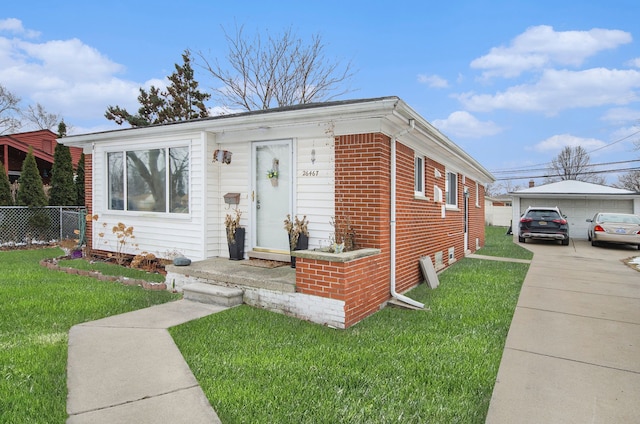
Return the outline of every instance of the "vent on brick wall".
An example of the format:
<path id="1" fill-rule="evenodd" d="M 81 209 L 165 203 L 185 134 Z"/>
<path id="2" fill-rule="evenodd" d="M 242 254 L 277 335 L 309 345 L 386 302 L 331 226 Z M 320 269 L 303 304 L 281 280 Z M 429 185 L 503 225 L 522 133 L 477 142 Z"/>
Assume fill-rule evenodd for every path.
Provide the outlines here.
<path id="1" fill-rule="evenodd" d="M 442 191 L 437 185 L 435 186 L 434 187 L 434 202 L 442 202 Z"/>
<path id="2" fill-rule="evenodd" d="M 441 251 L 439 251 L 435 253 L 435 265 L 436 269 L 442 268 L 444 266 L 443 261 L 443 252 Z"/>
<path id="3" fill-rule="evenodd" d="M 454 247 L 450 247 L 448 251 L 448 258 L 449 262 L 451 262 L 455 260 L 455 249 Z"/>

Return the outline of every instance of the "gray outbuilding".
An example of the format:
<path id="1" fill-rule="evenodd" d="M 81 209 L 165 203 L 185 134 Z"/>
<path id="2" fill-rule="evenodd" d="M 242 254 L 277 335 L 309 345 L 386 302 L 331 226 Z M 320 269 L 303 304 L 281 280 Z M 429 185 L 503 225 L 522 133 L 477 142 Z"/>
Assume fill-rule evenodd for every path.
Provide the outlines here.
<path id="1" fill-rule="evenodd" d="M 513 199 L 512 208 L 513 235 L 517 235 L 517 228 L 520 217 L 529 206 L 557 206 L 567 218 L 569 225 L 570 237 L 578 239 L 587 239 L 587 232 L 588 224 L 586 220 L 592 218 L 598 212 L 612 212 L 640 214 L 640 193 L 612 187 L 573 180 L 565 180 L 558 182 L 537 186 L 532 186 L 528 188 L 510 193 Z"/>

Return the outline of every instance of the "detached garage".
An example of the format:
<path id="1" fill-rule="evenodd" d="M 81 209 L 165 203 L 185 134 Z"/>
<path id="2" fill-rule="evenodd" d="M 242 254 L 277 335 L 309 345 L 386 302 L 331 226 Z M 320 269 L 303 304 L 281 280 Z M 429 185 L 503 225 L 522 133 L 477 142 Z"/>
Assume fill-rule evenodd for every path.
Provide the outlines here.
<path id="1" fill-rule="evenodd" d="M 513 200 L 513 233 L 517 236 L 517 224 L 521 216 L 529 206 L 558 206 L 567 218 L 569 225 L 570 238 L 587 239 L 587 232 L 588 224 L 586 220 L 591 218 L 598 212 L 611 212 L 640 214 L 640 194 L 633 191 L 573 180 L 565 180 L 557 182 L 529 188 L 510 193 Z"/>

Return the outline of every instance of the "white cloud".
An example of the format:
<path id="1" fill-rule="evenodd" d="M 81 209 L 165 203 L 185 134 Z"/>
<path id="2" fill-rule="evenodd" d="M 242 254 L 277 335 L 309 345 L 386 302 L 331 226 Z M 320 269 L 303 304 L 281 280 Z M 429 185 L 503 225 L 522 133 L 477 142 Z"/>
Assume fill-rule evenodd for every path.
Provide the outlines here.
<path id="1" fill-rule="evenodd" d="M 545 70 L 539 81 L 534 84 L 524 84 L 511 87 L 504 91 L 493 95 L 469 92 L 454 96 L 468 109 L 474 111 L 489 111 L 497 109 L 503 109 L 544 112 L 548 115 L 553 115 L 562 110 L 574 108 L 583 108 L 607 105 L 624 105 L 638 100 L 639 96 L 635 90 L 640 89 L 640 71 L 595 68 L 581 71 L 557 70 Z"/>
<path id="2" fill-rule="evenodd" d="M 627 127 L 621 127 L 614 131 L 610 136 L 612 141 L 608 144 L 612 145 L 616 145 L 612 148 L 619 151 L 624 151 L 637 150 L 640 145 L 640 127 L 636 126 L 630 126 L 632 127 L 625 126 Z"/>
<path id="3" fill-rule="evenodd" d="M 499 133 L 503 130 L 492 121 L 488 121 L 482 122 L 466 111 L 457 111 L 450 114 L 446 119 L 442 120 L 437 119 L 433 121 L 433 125 L 444 133 L 457 137 L 464 138 L 477 138 L 494 135 Z"/>
<path id="4" fill-rule="evenodd" d="M 584 148 L 587 152 L 604 146 L 607 144 L 600 140 L 593 138 L 584 138 L 578 137 L 568 134 L 563 134 L 559 135 L 555 135 L 544 140 L 534 146 L 534 150 L 541 152 L 560 152 L 563 148 L 568 146 L 573 147 L 580 146 Z"/>
<path id="5" fill-rule="evenodd" d="M 601 118 L 602 120 L 610 122 L 614 124 L 622 124 L 631 122 L 635 122 L 640 124 L 640 111 L 629 108 L 612 108 L 605 113 Z"/>
<path id="6" fill-rule="evenodd" d="M 508 78 L 515 77 L 526 71 L 540 69 L 554 65 L 571 66 L 579 66 L 589 57 L 603 50 L 612 49 L 632 41 L 632 37 L 630 33 L 618 30 L 611 30 L 596 28 L 586 31 L 565 31 L 557 32 L 550 26 L 542 25 L 529 28 L 523 33 L 514 38 L 508 47 L 493 47 L 488 54 L 472 61 L 470 67 L 483 70 L 483 78 L 502 77 Z"/>
<path id="7" fill-rule="evenodd" d="M 85 44 L 78 39 L 54 40 L 40 43 L 28 41 L 23 37 L 7 38 L 0 36 L 0 80 L 8 90 L 22 99 L 24 105 L 40 103 L 51 113 L 61 114 L 69 125 L 73 126 L 76 120 L 94 120 L 101 118 L 109 105 L 118 105 L 132 111 L 138 108 L 139 87 L 148 87 L 152 84 L 161 87 L 167 86 L 164 80 L 152 80 L 141 83 L 116 77 L 125 70 L 124 66 L 114 62 L 96 49 Z M 3 28 L 15 28 L 15 32 L 20 32 L 22 27 L 20 22 L 2 20 Z"/>
<path id="8" fill-rule="evenodd" d="M 6 32 L 23 36 L 29 38 L 37 38 L 40 34 L 39 32 L 31 30 L 26 30 L 23 26 L 22 22 L 18 19 L 14 18 L 10 18 L 6 19 L 0 20 L 0 32 Z"/>
<path id="9" fill-rule="evenodd" d="M 640 58 L 635 58 L 627 62 L 627 65 L 633 67 L 640 68 Z"/>
<path id="10" fill-rule="evenodd" d="M 418 82 L 426 84 L 430 87 L 435 88 L 445 88 L 449 87 L 448 81 L 445 79 L 437 75 L 433 75 L 419 74 L 418 77 Z"/>

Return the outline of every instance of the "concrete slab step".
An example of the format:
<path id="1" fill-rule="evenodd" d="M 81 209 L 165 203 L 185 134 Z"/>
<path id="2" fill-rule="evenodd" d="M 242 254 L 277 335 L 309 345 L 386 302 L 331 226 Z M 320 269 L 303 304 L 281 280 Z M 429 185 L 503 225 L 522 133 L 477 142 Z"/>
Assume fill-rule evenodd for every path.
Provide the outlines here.
<path id="1" fill-rule="evenodd" d="M 184 299 L 203 303 L 219 305 L 230 307 L 242 304 L 244 291 L 238 288 L 221 286 L 204 283 L 194 283 L 183 286 L 183 295 Z"/>

